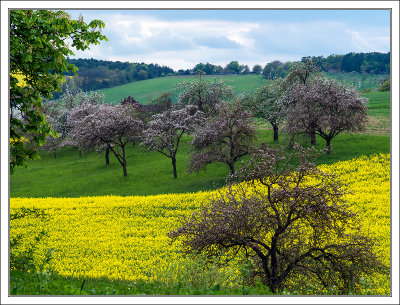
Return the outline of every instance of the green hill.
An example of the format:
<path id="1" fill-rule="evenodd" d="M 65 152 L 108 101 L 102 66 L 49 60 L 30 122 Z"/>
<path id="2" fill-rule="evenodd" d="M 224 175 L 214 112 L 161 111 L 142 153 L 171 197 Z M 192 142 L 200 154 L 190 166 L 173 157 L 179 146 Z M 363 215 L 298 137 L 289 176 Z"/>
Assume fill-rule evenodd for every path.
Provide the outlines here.
<path id="1" fill-rule="evenodd" d="M 193 76 L 172 76 L 170 77 L 164 77 L 151 79 L 143 81 L 132 82 L 127 84 L 111 88 L 100 90 L 106 95 L 105 102 L 114 104 L 118 103 L 124 98 L 128 96 L 134 97 L 136 101 L 142 104 L 147 104 L 152 100 L 158 97 L 163 93 L 167 92 L 176 93 L 176 88 L 177 84 L 187 81 L 191 81 L 196 78 Z M 213 82 L 216 78 L 217 83 L 222 80 L 226 82 L 227 85 L 233 86 L 236 92 L 253 91 L 266 82 L 262 75 L 220 75 L 216 76 L 203 76 L 203 78 Z"/>
<path id="2" fill-rule="evenodd" d="M 171 76 L 157 78 L 141 81 L 137 81 L 115 87 L 99 90 L 106 95 L 105 102 L 114 104 L 118 103 L 124 98 L 128 96 L 133 96 L 140 104 L 147 104 L 152 100 L 158 97 L 165 92 L 169 92 L 174 94 L 174 99 L 176 99 L 176 88 L 178 84 L 187 81 L 195 80 L 195 76 Z M 254 91 L 267 81 L 262 75 L 219 75 L 217 76 L 202 76 L 206 79 L 213 82 L 215 80 L 218 82 L 222 80 L 228 85 L 233 86 L 235 92 Z M 379 79 L 386 77 L 383 75 L 364 75 L 357 73 L 325 73 L 326 77 L 331 78 L 344 83 L 352 85 L 361 90 L 369 89 L 374 90 L 378 87 Z"/>

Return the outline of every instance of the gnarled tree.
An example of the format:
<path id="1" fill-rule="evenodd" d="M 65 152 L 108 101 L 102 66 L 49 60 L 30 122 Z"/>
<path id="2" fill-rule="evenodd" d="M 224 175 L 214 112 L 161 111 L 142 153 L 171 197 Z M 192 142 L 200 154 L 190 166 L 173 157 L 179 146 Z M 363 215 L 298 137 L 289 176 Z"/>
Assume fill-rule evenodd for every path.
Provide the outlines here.
<path id="1" fill-rule="evenodd" d="M 143 125 L 141 121 L 133 117 L 128 106 L 118 105 L 115 106 L 107 104 L 95 105 L 85 103 L 73 109 L 68 119 L 68 123 L 71 129 L 68 135 L 69 143 L 83 150 L 91 150 L 95 148 L 102 150 L 108 149 L 113 153 L 123 169 L 123 175 L 127 177 L 126 158 L 126 153 L 125 148 L 128 143 L 134 141 L 139 138 Z"/>
<path id="2" fill-rule="evenodd" d="M 209 164 L 215 162 L 221 162 L 228 165 L 232 176 L 235 172 L 235 163 L 245 156 L 249 154 L 256 136 L 256 132 L 254 127 L 251 113 L 243 108 L 241 102 L 237 100 L 231 103 L 223 102 L 217 105 L 215 115 L 208 118 L 201 128 L 195 131 L 192 143 L 192 152 L 190 157 L 188 173 L 197 172 Z"/>
<path id="3" fill-rule="evenodd" d="M 286 127 L 290 134 L 294 134 L 299 132 L 306 133 L 314 132 L 322 137 L 326 142 L 327 154 L 331 154 L 331 140 L 342 132 L 354 132 L 364 130 L 367 119 L 367 112 L 366 99 L 359 96 L 358 92 L 353 88 L 344 85 L 338 82 L 321 78 L 316 78 L 306 84 L 299 83 L 291 88 L 286 95 L 287 101 L 289 106 L 286 111 L 287 117 Z"/>
<path id="4" fill-rule="evenodd" d="M 183 219 L 180 227 L 168 234 L 174 240 L 181 237 L 186 252 L 199 251 L 211 256 L 234 257 L 241 253 L 254 261 L 253 278 L 259 278 L 274 293 L 281 291 L 285 288 L 303 287 L 307 284 L 321 285 L 327 288 L 336 287 L 338 294 L 354 293 L 362 275 L 385 270 L 373 250 L 374 240 L 364 235 L 356 215 L 349 210 L 343 198 L 345 192 L 340 182 L 331 174 L 325 173 L 317 169 L 307 150 L 297 147 L 291 155 L 285 155 L 282 150 L 265 147 L 254 151 L 248 164 L 237 172 L 237 176 L 249 182 L 238 184 L 223 190 L 209 202 L 204 204 L 197 212 Z"/>
<path id="5" fill-rule="evenodd" d="M 203 121 L 203 113 L 197 110 L 197 107 L 193 105 L 188 105 L 182 108 L 173 107 L 159 114 L 153 115 L 142 134 L 141 139 L 141 145 L 146 146 L 149 151 L 156 151 L 171 159 L 174 178 L 177 178 L 176 160 L 176 156 L 179 146 L 180 141 L 184 133 L 187 133 L 193 131 L 195 127 Z"/>

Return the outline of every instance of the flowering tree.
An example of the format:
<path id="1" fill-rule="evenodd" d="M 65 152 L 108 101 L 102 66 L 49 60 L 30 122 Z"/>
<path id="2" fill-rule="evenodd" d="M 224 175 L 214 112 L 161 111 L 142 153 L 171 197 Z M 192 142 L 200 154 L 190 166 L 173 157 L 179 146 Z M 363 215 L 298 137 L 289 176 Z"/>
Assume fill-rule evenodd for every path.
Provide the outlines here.
<path id="1" fill-rule="evenodd" d="M 102 150 L 108 149 L 113 153 L 123 169 L 123 175 L 127 177 L 126 158 L 125 148 L 128 143 L 133 141 L 138 138 L 143 127 L 143 123 L 139 120 L 130 115 L 128 107 L 121 105 L 112 106 L 108 104 L 94 105 L 85 103 L 73 109 L 68 119 L 68 123 L 71 129 L 68 136 L 69 143 L 81 149 L 88 150 L 95 148 Z"/>
<path id="2" fill-rule="evenodd" d="M 188 217 L 182 219 L 180 227 L 167 234 L 174 240 L 181 238 L 186 252 L 199 251 L 211 256 L 235 257 L 239 254 L 251 259 L 253 263 L 250 277 L 259 278 L 274 294 L 285 288 L 303 287 L 308 284 L 321 285 L 327 289 L 337 287 L 338 293 L 342 294 L 357 291 L 357 284 L 363 275 L 377 271 L 381 272 L 385 269 L 373 250 L 374 241 L 363 234 L 356 214 L 349 210 L 343 198 L 345 192 L 340 182 L 331 174 L 324 173 L 315 166 L 313 152 L 297 146 L 291 155 L 286 155 L 283 148 L 277 149 L 265 147 L 253 151 L 249 163 L 238 171 L 237 176 L 248 183 L 230 186 L 227 190 L 223 190 L 209 202 L 204 204 L 200 210 Z"/>
<path id="3" fill-rule="evenodd" d="M 189 105 L 182 108 L 173 107 L 159 114 L 153 115 L 142 134 L 141 138 L 142 142 L 141 145 L 146 146 L 149 151 L 156 151 L 171 159 L 173 168 L 173 172 L 174 178 L 177 178 L 176 160 L 176 156 L 179 146 L 180 141 L 184 133 L 192 132 L 196 126 L 203 120 L 203 113 L 197 110 L 197 107 L 193 105 Z"/>
<path id="4" fill-rule="evenodd" d="M 356 90 L 333 80 L 328 80 L 321 78 L 315 78 L 312 82 L 305 84 L 300 83 L 290 89 L 287 94 L 287 104 L 288 102 L 286 128 L 292 135 L 299 132 L 306 133 L 314 132 L 326 140 L 327 153 L 331 154 L 331 140 L 340 133 L 346 131 L 350 132 L 361 131 L 365 128 L 365 124 L 367 120 L 367 112 L 366 99 L 359 96 Z"/>
<path id="5" fill-rule="evenodd" d="M 189 172 L 197 172 L 209 164 L 215 162 L 221 162 L 227 164 L 232 175 L 236 172 L 234 166 L 236 162 L 249 153 L 255 139 L 255 129 L 253 125 L 252 117 L 251 113 L 245 110 L 240 102 L 237 100 L 230 104 L 226 102 L 221 103 L 216 106 L 216 112 L 215 116 L 209 117 L 203 126 L 195 131 L 192 143 L 192 152 L 189 163 Z"/>
<path id="6" fill-rule="evenodd" d="M 198 72 L 198 81 L 185 82 L 178 84 L 178 90 L 182 90 L 178 97 L 179 103 L 185 105 L 189 104 L 196 105 L 198 109 L 208 115 L 214 110 L 215 106 L 221 102 L 229 99 L 234 96 L 234 92 L 232 86 L 226 86 L 224 82 L 217 83 L 215 79 L 214 83 L 209 81 L 202 78 L 203 73 L 200 69 Z"/>
<path id="7" fill-rule="evenodd" d="M 306 59 L 303 61 L 295 64 L 291 67 L 289 72 L 281 84 L 286 93 L 291 91 L 295 92 L 294 88 L 299 85 L 307 86 L 310 83 L 316 78 L 321 77 L 319 73 L 320 69 L 315 65 L 311 59 Z M 316 145 L 316 134 L 314 121 L 310 120 L 309 125 L 305 133 L 301 132 L 305 130 L 301 130 L 291 135 L 295 135 L 296 133 L 300 133 L 306 134 L 310 136 L 311 145 Z M 296 103 L 296 99 L 283 99 L 284 105 L 285 107 L 282 108 L 285 114 L 287 112 L 289 107 Z"/>

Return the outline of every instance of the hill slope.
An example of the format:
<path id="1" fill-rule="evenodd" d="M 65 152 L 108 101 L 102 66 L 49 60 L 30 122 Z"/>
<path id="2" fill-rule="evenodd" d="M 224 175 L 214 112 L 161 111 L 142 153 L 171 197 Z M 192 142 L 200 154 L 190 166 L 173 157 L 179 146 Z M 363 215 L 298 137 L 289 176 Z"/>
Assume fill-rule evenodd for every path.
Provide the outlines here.
<path id="1" fill-rule="evenodd" d="M 140 104 L 147 104 L 165 92 L 169 92 L 174 94 L 173 98 L 176 99 L 176 86 L 185 81 L 192 81 L 196 79 L 194 76 L 172 76 L 156 78 L 142 81 L 137 81 L 115 87 L 99 90 L 105 94 L 105 102 L 114 104 L 118 103 L 124 98 L 128 96 L 133 96 Z M 220 82 L 221 80 L 225 81 L 227 85 L 233 86 L 236 93 L 247 91 L 252 92 L 262 85 L 267 81 L 262 75 L 257 75 L 252 74 L 248 75 L 231 75 L 203 76 L 203 78 L 213 82 L 215 81 Z M 387 76 L 374 74 L 368 75 L 364 75 L 357 73 L 325 73 L 326 77 L 354 86 L 360 90 L 371 89 L 376 89 L 380 80 Z"/>

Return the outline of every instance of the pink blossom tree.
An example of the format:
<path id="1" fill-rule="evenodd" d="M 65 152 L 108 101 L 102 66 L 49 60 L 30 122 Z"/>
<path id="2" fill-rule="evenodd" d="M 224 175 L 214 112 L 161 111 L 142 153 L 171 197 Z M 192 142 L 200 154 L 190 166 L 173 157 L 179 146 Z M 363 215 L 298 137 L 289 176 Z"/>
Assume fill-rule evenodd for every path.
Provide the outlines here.
<path id="1" fill-rule="evenodd" d="M 354 88 L 346 86 L 338 82 L 321 78 L 316 78 L 308 84 L 298 84 L 290 89 L 287 94 L 287 101 L 288 103 L 286 128 L 292 135 L 300 132 L 308 134 L 314 131 L 326 141 L 327 154 L 331 154 L 331 140 L 342 132 L 355 132 L 364 130 L 367 119 L 367 112 L 366 99 L 359 96 L 358 92 Z"/>
<path id="2" fill-rule="evenodd" d="M 141 145 L 146 146 L 148 151 L 156 151 L 171 159 L 174 178 L 177 178 L 176 160 L 176 156 L 182 136 L 186 133 L 193 131 L 196 126 L 203 121 L 203 113 L 197 110 L 197 107 L 193 105 L 188 105 L 183 108 L 173 107 L 159 114 L 153 115 L 143 132 L 141 138 Z"/>
<path id="3" fill-rule="evenodd" d="M 68 136 L 69 143 L 81 149 L 87 150 L 91 150 L 95 148 L 102 150 L 108 149 L 113 153 L 123 169 L 123 175 L 127 177 L 126 158 L 126 151 L 125 149 L 127 144 L 134 141 L 139 138 L 143 126 L 142 122 L 131 115 L 129 107 L 121 105 L 112 106 L 107 104 L 93 105 L 85 103 L 72 110 L 68 119 L 68 123 L 71 129 Z"/>
<path id="4" fill-rule="evenodd" d="M 208 119 L 202 127 L 195 131 L 192 143 L 192 152 L 189 163 L 188 173 L 197 172 L 211 163 L 216 162 L 226 163 L 229 167 L 231 174 L 235 174 L 235 163 L 250 152 L 251 148 L 256 137 L 256 131 L 253 125 L 253 121 L 251 113 L 244 109 L 240 101 L 236 100 L 230 104 L 224 101 L 216 106 L 216 114 Z"/>

